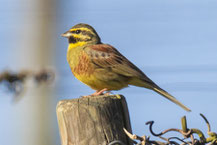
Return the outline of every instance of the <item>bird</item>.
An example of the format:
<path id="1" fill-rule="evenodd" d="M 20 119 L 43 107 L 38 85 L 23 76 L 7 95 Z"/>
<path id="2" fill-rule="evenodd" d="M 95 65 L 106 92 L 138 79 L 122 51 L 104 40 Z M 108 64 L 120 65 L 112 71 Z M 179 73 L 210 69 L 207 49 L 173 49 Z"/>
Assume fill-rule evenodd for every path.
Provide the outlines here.
<path id="1" fill-rule="evenodd" d="M 135 65 L 119 52 L 116 48 L 111 45 L 102 43 L 101 39 L 95 29 L 91 26 L 84 23 L 80 23 L 75 25 L 67 31 L 60 36 L 68 38 L 67 60 L 74 76 L 79 80 L 97 92 L 92 94 L 92 96 L 101 95 L 106 91 L 119 90 L 127 87 L 130 85 L 146 88 L 152 90 L 161 95 L 167 99 L 178 105 L 187 111 L 192 111 L 180 102 L 174 97 L 170 94 L 161 88 L 156 84 L 145 74 Z"/>

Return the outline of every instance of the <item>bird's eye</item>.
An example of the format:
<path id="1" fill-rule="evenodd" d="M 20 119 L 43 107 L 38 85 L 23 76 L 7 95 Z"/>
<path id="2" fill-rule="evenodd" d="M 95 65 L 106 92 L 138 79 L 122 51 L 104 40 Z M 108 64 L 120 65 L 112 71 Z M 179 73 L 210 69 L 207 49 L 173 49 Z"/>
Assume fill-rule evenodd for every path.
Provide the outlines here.
<path id="1" fill-rule="evenodd" d="M 82 31 L 80 30 L 76 30 L 75 33 L 78 34 Z"/>

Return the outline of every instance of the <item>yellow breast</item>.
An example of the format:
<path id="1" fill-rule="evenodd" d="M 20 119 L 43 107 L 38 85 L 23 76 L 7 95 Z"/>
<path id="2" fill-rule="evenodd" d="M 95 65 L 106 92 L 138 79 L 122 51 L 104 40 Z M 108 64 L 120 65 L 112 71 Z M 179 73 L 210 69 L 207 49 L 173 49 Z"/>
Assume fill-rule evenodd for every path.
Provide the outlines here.
<path id="1" fill-rule="evenodd" d="M 69 47 L 67 53 L 67 60 L 70 66 L 72 72 L 76 78 L 85 84 L 96 90 L 99 83 L 96 79 L 93 74 L 94 74 L 94 68 L 87 54 L 83 51 L 83 47 L 73 47 L 69 45 Z"/>
<path id="2" fill-rule="evenodd" d="M 123 82 L 122 83 L 122 79 L 118 77 L 118 75 L 112 72 L 110 72 L 108 73 L 106 69 L 104 70 L 97 70 L 93 63 L 91 61 L 88 55 L 83 51 L 83 47 L 74 47 L 76 48 L 69 47 L 67 54 L 67 60 L 70 66 L 72 72 L 76 78 L 93 89 L 96 90 L 100 90 L 106 88 L 109 90 L 118 90 L 128 86 L 128 84 Z M 115 75 L 115 79 L 113 80 L 109 80 L 109 78 L 114 78 Z"/>

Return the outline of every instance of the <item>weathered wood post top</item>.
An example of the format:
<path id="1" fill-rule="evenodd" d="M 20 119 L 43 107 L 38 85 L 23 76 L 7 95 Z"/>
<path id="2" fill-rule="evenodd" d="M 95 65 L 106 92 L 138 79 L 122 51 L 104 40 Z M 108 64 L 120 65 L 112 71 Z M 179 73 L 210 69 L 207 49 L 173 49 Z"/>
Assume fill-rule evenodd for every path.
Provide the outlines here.
<path id="1" fill-rule="evenodd" d="M 57 117 L 58 121 L 61 140 L 62 145 L 121 145 L 132 145 L 132 141 L 127 137 L 123 130 L 124 127 L 130 132 L 132 132 L 130 123 L 129 114 L 126 101 L 123 95 L 102 95 L 101 96 L 87 97 L 83 97 L 75 99 L 67 100 L 63 100 L 58 103 L 57 108 Z"/>

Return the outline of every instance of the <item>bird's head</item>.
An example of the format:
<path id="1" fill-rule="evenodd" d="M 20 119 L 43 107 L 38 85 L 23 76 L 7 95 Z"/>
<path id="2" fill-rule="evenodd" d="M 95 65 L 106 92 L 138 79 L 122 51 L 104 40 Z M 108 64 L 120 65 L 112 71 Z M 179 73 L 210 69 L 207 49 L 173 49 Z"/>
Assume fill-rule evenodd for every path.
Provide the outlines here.
<path id="1" fill-rule="evenodd" d="M 97 33 L 93 27 L 87 24 L 79 23 L 81 24 L 78 24 L 74 26 L 69 30 L 61 35 L 62 36 L 68 38 L 69 43 L 72 45 L 83 44 L 83 45 L 88 44 L 96 44 L 101 43 L 100 37 L 99 37 Z"/>

